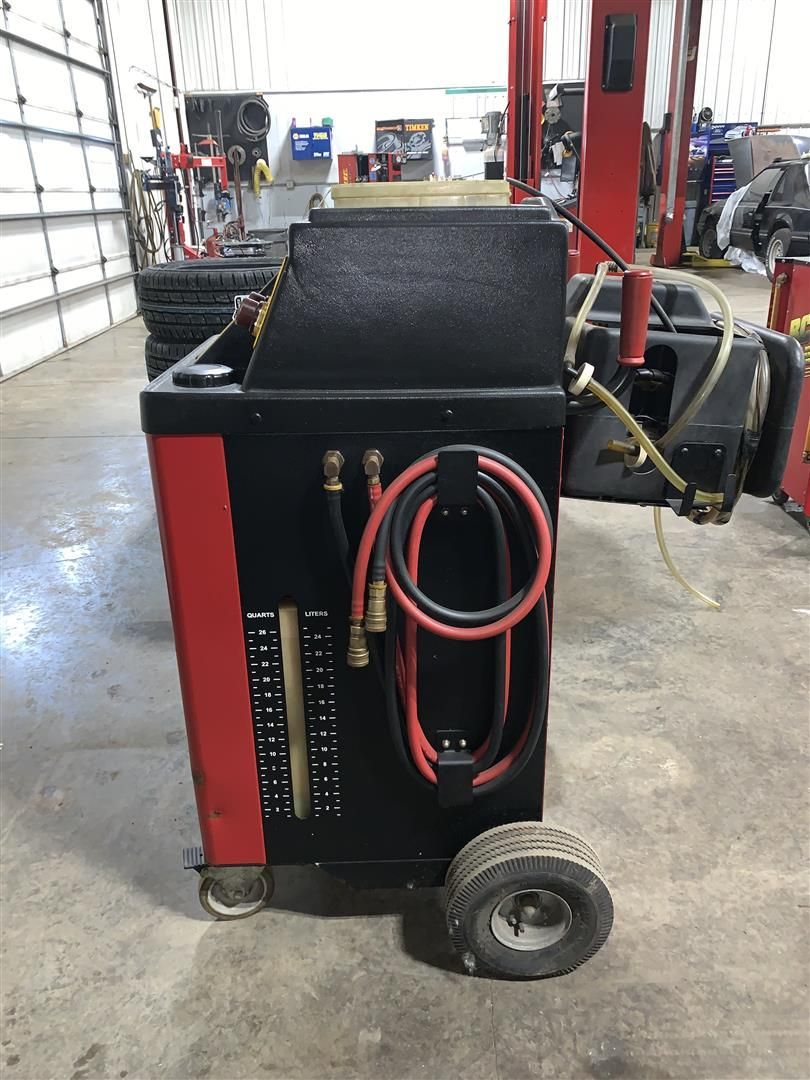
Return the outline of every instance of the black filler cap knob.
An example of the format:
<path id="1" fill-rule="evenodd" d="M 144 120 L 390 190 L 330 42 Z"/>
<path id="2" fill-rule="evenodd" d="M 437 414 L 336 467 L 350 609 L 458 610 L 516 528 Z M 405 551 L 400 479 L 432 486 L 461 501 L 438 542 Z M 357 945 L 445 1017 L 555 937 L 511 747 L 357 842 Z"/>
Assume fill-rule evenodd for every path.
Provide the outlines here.
<path id="1" fill-rule="evenodd" d="M 236 381 L 236 376 L 234 370 L 226 365 L 214 364 L 196 364 L 177 370 L 172 373 L 173 383 L 178 386 L 196 388 L 202 388 L 222 386 L 230 384 Z"/>

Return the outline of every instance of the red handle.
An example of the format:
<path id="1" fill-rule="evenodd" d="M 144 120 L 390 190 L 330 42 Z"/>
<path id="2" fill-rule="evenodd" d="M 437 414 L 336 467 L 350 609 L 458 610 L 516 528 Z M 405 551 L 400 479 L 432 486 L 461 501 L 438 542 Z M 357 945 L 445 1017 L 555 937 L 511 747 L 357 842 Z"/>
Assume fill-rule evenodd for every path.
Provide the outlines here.
<path id="1" fill-rule="evenodd" d="M 650 270 L 627 270 L 623 275 L 622 288 L 620 342 L 618 364 L 637 367 L 644 364 L 649 315 L 653 284 L 653 275 Z"/>

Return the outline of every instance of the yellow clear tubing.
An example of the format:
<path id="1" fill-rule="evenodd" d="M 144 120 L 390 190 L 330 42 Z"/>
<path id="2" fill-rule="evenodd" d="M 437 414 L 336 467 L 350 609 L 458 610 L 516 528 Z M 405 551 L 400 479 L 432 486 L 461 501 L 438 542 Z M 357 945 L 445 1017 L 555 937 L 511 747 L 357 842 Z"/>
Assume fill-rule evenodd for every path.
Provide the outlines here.
<path id="1" fill-rule="evenodd" d="M 640 446 L 646 450 L 649 458 L 662 474 L 679 492 L 686 491 L 687 483 L 666 460 L 652 440 L 644 431 L 635 419 L 613 394 L 591 377 L 585 388 L 598 398 L 621 420 Z M 695 494 L 696 501 L 713 505 L 721 505 L 724 497 L 723 493 L 697 490 Z"/>
<path id="2" fill-rule="evenodd" d="M 692 585 L 680 572 L 674 562 L 668 549 L 664 535 L 661 511 L 661 507 L 655 505 L 653 512 L 656 537 L 661 555 L 673 578 L 686 590 L 710 608 L 719 610 L 721 605 L 718 601 L 708 596 Z"/>
<path id="3" fill-rule="evenodd" d="M 573 365 L 575 361 L 577 348 L 584 325 L 604 281 L 610 265 L 608 262 L 602 262 L 597 265 L 596 271 L 591 285 L 576 316 L 565 350 L 565 362 Z"/>
<path id="4" fill-rule="evenodd" d="M 591 378 L 585 387 L 603 402 L 624 424 L 635 437 L 638 444 L 646 450 L 649 458 L 674 488 L 682 492 L 686 489 L 686 482 L 670 465 L 633 417 L 607 389 Z M 654 520 L 656 536 L 660 551 L 666 565 L 675 580 L 693 595 L 708 606 L 716 609 L 720 609 L 720 604 L 690 584 L 679 571 L 671 557 L 664 538 L 660 507 L 654 507 Z M 695 497 L 700 501 L 717 505 L 722 504 L 723 498 L 722 493 L 711 493 L 698 490 Z"/>
<path id="5" fill-rule="evenodd" d="M 694 418 L 716 386 L 727 364 L 732 346 L 734 331 L 734 315 L 728 300 L 720 289 L 711 281 L 683 271 L 654 267 L 633 266 L 632 269 L 648 269 L 652 271 L 655 280 L 683 282 L 706 292 L 716 301 L 722 314 L 723 330 L 716 358 L 703 383 L 680 415 L 657 441 L 657 445 L 662 448 L 668 445 Z"/>

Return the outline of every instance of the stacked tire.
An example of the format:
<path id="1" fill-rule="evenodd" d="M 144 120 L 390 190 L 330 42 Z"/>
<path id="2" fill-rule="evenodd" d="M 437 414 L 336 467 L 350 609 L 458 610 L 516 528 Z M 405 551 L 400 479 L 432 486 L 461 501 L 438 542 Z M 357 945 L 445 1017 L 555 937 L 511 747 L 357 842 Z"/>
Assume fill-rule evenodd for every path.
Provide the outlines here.
<path id="1" fill-rule="evenodd" d="M 236 257 L 231 258 L 212 258 L 164 264 L 143 269 L 138 275 L 137 286 L 140 311 L 149 334 L 145 343 L 145 358 L 147 373 L 150 380 L 159 376 L 209 337 L 222 331 L 233 318 L 237 297 L 259 290 L 275 277 L 280 264 L 275 259 Z"/>

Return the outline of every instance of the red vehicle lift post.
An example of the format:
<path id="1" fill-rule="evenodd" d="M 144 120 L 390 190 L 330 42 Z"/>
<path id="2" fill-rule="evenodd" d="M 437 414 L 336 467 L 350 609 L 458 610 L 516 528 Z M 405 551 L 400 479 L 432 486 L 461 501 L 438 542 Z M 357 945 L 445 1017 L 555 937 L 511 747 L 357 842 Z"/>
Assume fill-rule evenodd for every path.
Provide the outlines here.
<path id="1" fill-rule="evenodd" d="M 506 150 L 506 175 L 536 187 L 540 187 L 542 114 L 543 97 L 542 74 L 544 27 L 547 11 L 547 0 L 510 0 L 508 99 L 508 134 Z M 527 196 L 513 188 L 512 201 L 520 201 Z"/>
<path id="2" fill-rule="evenodd" d="M 596 231 L 629 263 L 634 259 L 642 131 L 650 18 L 650 0 L 592 0 L 589 52 L 585 91 L 580 173 L 579 216 Z M 635 43 L 629 89 L 612 90 L 605 87 L 605 73 L 610 50 L 613 21 L 624 16 L 635 16 Z M 579 236 L 579 270 L 592 274 L 597 263 L 604 260 L 604 253 L 585 236 Z"/>
<path id="3" fill-rule="evenodd" d="M 675 29 L 667 114 L 661 149 L 662 161 L 662 175 L 657 248 L 651 259 L 653 265 L 661 267 L 676 267 L 681 263 L 688 163 L 702 8 L 702 0 L 676 0 Z"/>

